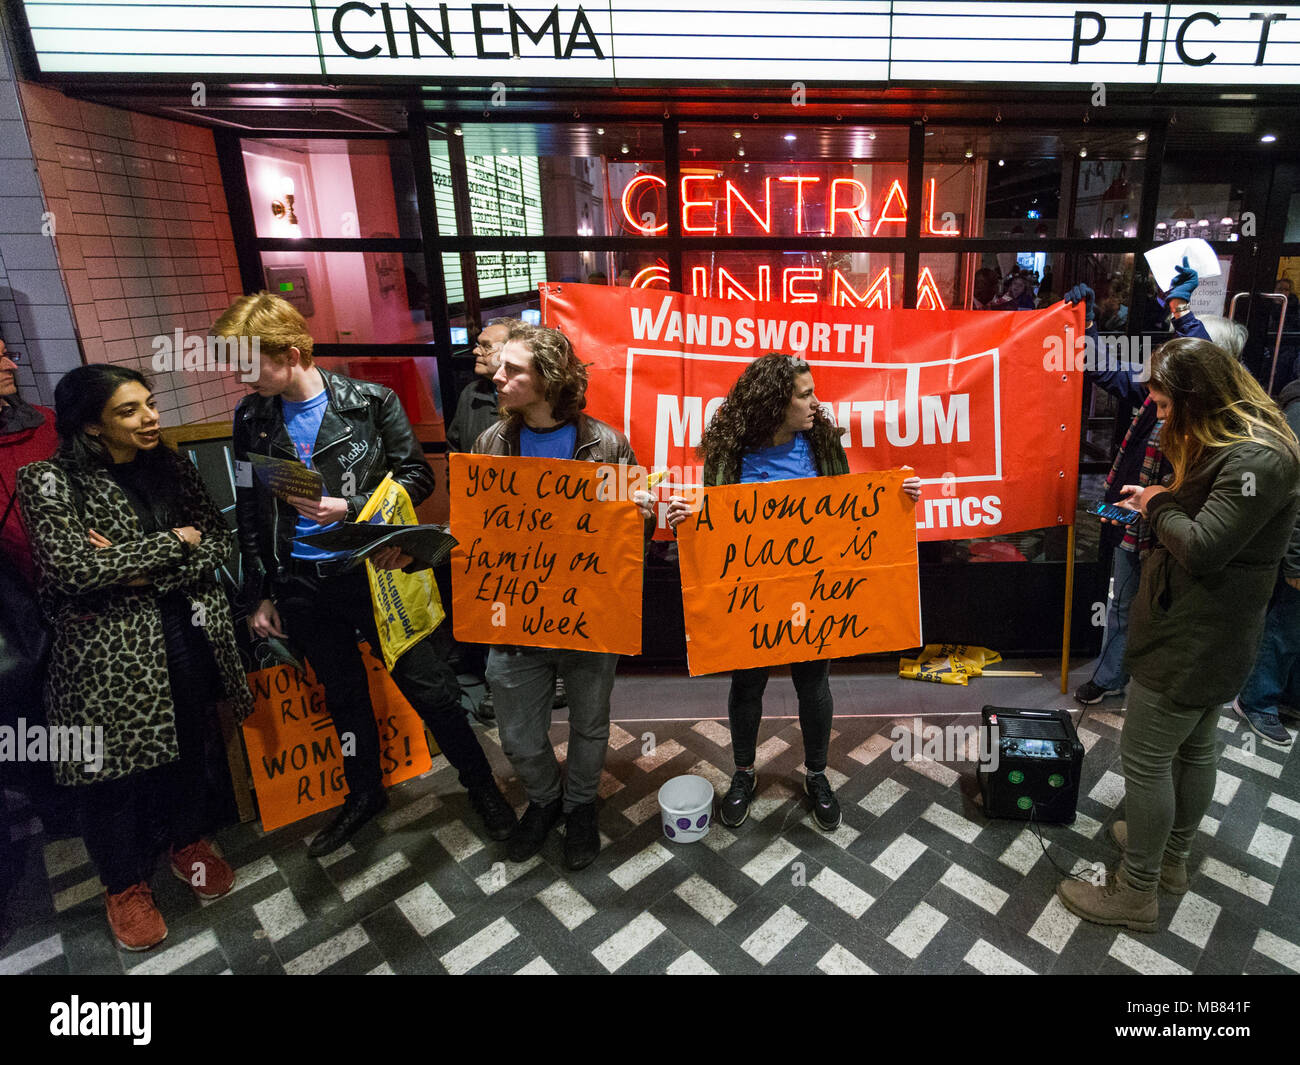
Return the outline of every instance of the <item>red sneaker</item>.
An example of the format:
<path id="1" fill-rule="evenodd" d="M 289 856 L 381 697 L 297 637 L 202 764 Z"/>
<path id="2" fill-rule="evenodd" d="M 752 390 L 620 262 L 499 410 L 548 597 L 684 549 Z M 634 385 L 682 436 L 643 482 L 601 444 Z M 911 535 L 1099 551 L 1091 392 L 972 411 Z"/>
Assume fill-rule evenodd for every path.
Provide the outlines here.
<path id="1" fill-rule="evenodd" d="M 142 881 L 117 894 L 105 894 L 108 921 L 117 945 L 125 950 L 142 951 L 152 948 L 167 937 L 167 929 L 161 914 L 154 904 L 151 891 L 147 883 Z"/>
<path id="2" fill-rule="evenodd" d="M 210 900 L 223 896 L 233 888 L 235 881 L 235 873 L 232 867 L 214 851 L 208 841 L 200 840 L 183 848 L 171 850 L 171 869 L 178 878 L 190 884 L 199 899 Z"/>

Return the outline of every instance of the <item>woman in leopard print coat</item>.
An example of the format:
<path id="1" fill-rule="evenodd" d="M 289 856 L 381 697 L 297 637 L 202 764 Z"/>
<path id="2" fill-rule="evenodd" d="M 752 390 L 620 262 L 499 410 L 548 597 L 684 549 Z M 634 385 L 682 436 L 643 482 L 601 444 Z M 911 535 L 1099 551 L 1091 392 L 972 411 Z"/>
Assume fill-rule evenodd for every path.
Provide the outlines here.
<path id="1" fill-rule="evenodd" d="M 106 888 L 109 923 L 121 947 L 146 950 L 167 934 L 148 887 L 158 841 L 171 844 L 172 869 L 203 898 L 214 898 L 233 887 L 235 873 L 203 840 L 208 800 L 203 751 L 211 738 L 214 702 L 228 701 L 241 721 L 252 710 L 252 700 L 235 644 L 230 610 L 214 574 L 233 548 L 231 533 L 192 464 L 160 443 L 158 413 L 143 376 L 120 366 L 94 365 L 73 369 L 55 388 L 59 450 L 52 460 L 28 464 L 18 472 L 18 492 L 37 567 L 39 596 L 55 630 L 45 694 L 49 725 L 85 736 L 100 732 L 102 762 L 55 760 L 56 782 L 79 788 L 85 844 Z"/>

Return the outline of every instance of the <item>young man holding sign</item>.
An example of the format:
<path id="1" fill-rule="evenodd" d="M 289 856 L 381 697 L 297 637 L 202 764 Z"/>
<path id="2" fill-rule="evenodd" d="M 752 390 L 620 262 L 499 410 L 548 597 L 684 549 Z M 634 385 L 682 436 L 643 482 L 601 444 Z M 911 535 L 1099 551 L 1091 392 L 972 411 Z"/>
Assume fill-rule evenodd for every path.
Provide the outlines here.
<path id="1" fill-rule="evenodd" d="M 530 802 L 508 844 L 508 858 L 523 863 L 540 851 L 551 828 L 566 816 L 565 863 L 569 869 L 582 869 L 593 861 L 600 850 L 596 802 L 609 736 L 610 698 L 618 656 L 612 653 L 504 645 L 491 648 L 486 674 L 495 698 L 502 745 L 523 783 Z M 511 329 L 494 379 L 506 418 L 480 434 L 473 449 L 476 454 L 589 461 L 602 464 L 637 465 L 627 438 L 608 425 L 583 414 L 588 374 L 564 334 L 553 329 L 523 325 Z M 566 680 L 570 728 L 566 779 L 562 794 L 560 769 L 548 736 L 557 675 Z M 645 518 L 651 519 L 650 494 L 638 491 L 633 498 Z"/>
<path id="2" fill-rule="evenodd" d="M 417 506 L 433 491 L 434 477 L 394 392 L 381 386 L 322 371 L 312 361 L 313 340 L 300 313 L 286 301 L 265 292 L 237 300 L 213 326 L 215 335 L 256 338 L 260 345 L 260 375 L 234 414 L 233 448 L 236 465 L 236 504 L 249 625 L 257 636 L 291 637 L 303 650 L 325 689 L 328 710 L 339 738 L 349 794 L 337 817 L 314 838 L 307 852 L 317 858 L 338 849 L 387 804 L 380 765 L 380 745 L 363 661 L 356 642 L 359 631 L 379 657 L 380 647 L 368 578 L 363 566 L 343 572 L 336 556 L 294 539 L 334 523 L 354 520 L 389 471 Z M 514 827 L 515 815 L 498 790 L 490 767 L 460 705 L 460 685 L 448 662 L 446 626 L 441 626 L 402 653 L 391 671 L 398 688 L 423 719 L 451 764 L 493 839 L 504 839 Z M 253 475 L 252 455 L 298 458 L 323 478 L 321 499 L 275 495 Z M 413 560 L 389 547 L 370 559 L 378 568 L 401 568 Z"/>
<path id="3" fill-rule="evenodd" d="M 808 362 L 789 356 L 771 353 L 750 362 L 709 424 L 700 443 L 705 487 L 848 474 L 849 466 L 835 426 L 819 406 Z M 815 823 L 828 833 L 840 825 L 842 814 L 825 773 L 833 714 L 828 658 L 791 663 L 791 675 L 797 694 L 805 752 L 805 792 L 811 798 Z M 736 768 L 729 791 L 721 802 L 720 817 L 725 825 L 737 828 L 747 817 L 756 788 L 755 755 L 768 667 L 733 670 L 727 706 Z M 692 511 L 686 498 L 673 495 L 666 515 L 673 531 Z M 920 498 L 921 478 L 913 476 L 903 481 L 903 489 L 914 502 Z"/>

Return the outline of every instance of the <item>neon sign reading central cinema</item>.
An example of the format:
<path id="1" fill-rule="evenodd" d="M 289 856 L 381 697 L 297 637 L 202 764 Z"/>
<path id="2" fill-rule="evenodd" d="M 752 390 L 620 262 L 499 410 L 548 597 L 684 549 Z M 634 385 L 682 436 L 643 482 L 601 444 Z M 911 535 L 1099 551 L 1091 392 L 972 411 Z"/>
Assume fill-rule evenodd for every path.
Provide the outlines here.
<path id="1" fill-rule="evenodd" d="M 772 234 L 774 202 L 793 210 L 796 235 L 876 237 L 884 226 L 907 225 L 907 196 L 899 180 L 893 180 L 882 198 L 873 223 L 870 190 L 857 178 L 835 177 L 824 183 L 820 176 L 789 174 L 763 177 L 761 195 L 754 189 L 747 194 L 716 170 L 693 170 L 684 172 L 680 180 L 680 216 L 682 233 L 697 235 L 734 235 L 738 221 Z M 833 305 L 889 309 L 893 303 L 892 275 L 886 266 L 861 289 L 838 269 L 831 269 L 829 279 L 822 267 L 791 267 L 783 269 L 774 294 L 772 268 L 761 264 L 752 279 L 743 284 L 725 267 L 718 267 L 713 278 L 704 266 L 691 269 L 692 295 L 717 298 L 800 303 L 820 302 L 819 287 L 828 281 Z M 664 234 L 669 222 L 659 222 L 663 210 L 646 209 L 652 197 L 657 209 L 667 182 L 658 175 L 639 171 L 625 186 L 620 201 L 623 224 L 632 232 L 648 236 Z M 922 207 L 930 236 L 960 236 L 960 230 L 947 214 L 935 224 L 935 179 L 930 179 Z M 918 279 L 917 308 L 946 310 L 931 270 L 925 266 Z M 668 286 L 669 272 L 664 265 L 646 267 L 631 280 L 632 287 Z M 805 189 L 827 184 L 820 227 L 805 224 L 806 209 L 816 205 Z M 886 230 L 885 235 L 897 235 L 896 229 Z"/>

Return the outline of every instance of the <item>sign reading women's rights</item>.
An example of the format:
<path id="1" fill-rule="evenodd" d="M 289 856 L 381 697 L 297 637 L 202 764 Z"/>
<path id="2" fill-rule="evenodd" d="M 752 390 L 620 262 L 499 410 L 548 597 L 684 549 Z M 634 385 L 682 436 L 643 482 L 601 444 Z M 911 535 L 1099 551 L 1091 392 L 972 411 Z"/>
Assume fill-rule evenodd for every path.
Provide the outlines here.
<path id="1" fill-rule="evenodd" d="M 773 351 L 807 359 L 823 409 L 845 433 L 841 439 L 853 472 L 911 466 L 923 480 L 923 495 L 913 519 L 921 541 L 982 537 L 1071 523 L 1075 512 L 1082 387 L 1083 307 L 1060 304 L 1042 311 L 871 310 L 869 293 L 850 307 L 800 301 L 796 290 L 788 303 L 693 297 L 667 291 L 553 283 L 541 287 L 544 322 L 565 332 L 582 359 L 591 365 L 587 410 L 625 431 L 638 457 L 671 474 L 661 489 L 660 529 L 668 495 L 701 484 L 696 450 L 704 428 L 743 369 L 754 358 Z M 836 300 L 857 299 L 841 286 Z"/>
<path id="2" fill-rule="evenodd" d="M 723 486 L 705 489 L 698 510 L 677 526 L 690 675 L 910 648 L 922 644 L 914 506 L 901 487 L 909 471 L 894 471 Z"/>
<path id="3" fill-rule="evenodd" d="M 342 804 L 348 790 L 343 770 L 341 746 L 326 705 L 324 689 L 310 672 L 304 676 L 288 665 L 279 665 L 248 674 L 255 710 L 243 723 L 243 732 L 263 829 L 270 831 Z M 426 772 L 433 765 L 421 719 L 398 690 L 387 670 L 377 660 L 365 655 L 370 695 L 380 739 L 380 766 L 386 787 Z"/>
<path id="4" fill-rule="evenodd" d="M 640 653 L 644 523 L 631 495 L 647 485 L 643 468 L 576 461 L 454 453 L 450 457 L 451 529 L 459 542 L 452 552 L 454 634 L 458 639 L 475 642 L 633 654 Z"/>

